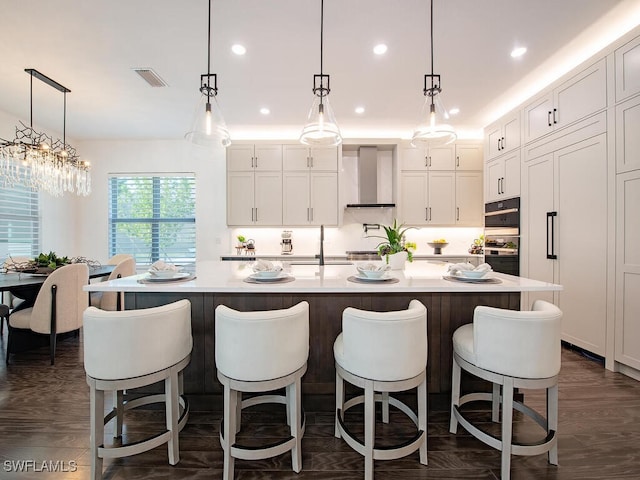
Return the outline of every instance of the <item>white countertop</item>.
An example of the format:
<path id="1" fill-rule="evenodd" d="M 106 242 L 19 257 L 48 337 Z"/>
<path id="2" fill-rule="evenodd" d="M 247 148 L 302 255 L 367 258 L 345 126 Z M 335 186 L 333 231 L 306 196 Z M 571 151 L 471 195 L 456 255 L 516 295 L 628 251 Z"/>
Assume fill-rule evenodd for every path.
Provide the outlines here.
<path id="1" fill-rule="evenodd" d="M 201 292 L 240 293 L 330 293 L 387 292 L 391 293 L 412 292 L 502 292 L 551 291 L 563 289 L 558 285 L 504 274 L 492 273 L 490 275 L 501 280 L 501 283 L 480 284 L 444 280 L 443 276 L 447 274 L 447 263 L 426 261 L 407 263 L 404 271 L 390 271 L 390 275 L 399 279 L 397 283 L 383 282 L 355 283 L 346 279 L 350 276 L 357 275 L 354 265 L 286 265 L 285 272 L 295 277 L 295 281 L 271 283 L 248 283 L 242 280 L 253 273 L 250 263 L 242 262 L 207 261 L 196 264 L 196 278 L 188 281 L 157 283 L 141 283 L 137 281 L 146 278 L 149 274 L 142 274 L 110 281 L 90 284 L 84 287 L 85 291 L 163 292 L 173 292 L 196 293 Z"/>

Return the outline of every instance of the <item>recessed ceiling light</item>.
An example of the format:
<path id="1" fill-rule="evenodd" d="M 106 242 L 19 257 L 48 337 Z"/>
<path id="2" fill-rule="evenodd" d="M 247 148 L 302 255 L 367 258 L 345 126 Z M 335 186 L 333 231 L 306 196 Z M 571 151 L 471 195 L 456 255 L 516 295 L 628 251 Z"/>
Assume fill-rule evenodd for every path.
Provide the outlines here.
<path id="1" fill-rule="evenodd" d="M 451 115 L 455 115 L 459 113 L 460 111 L 460 109 L 458 108 L 453 108 L 449 110 L 449 114 Z"/>
<path id="2" fill-rule="evenodd" d="M 373 52 L 377 55 L 382 55 L 386 53 L 388 48 L 387 45 L 383 44 L 379 44 L 374 47 Z"/>
<path id="3" fill-rule="evenodd" d="M 516 58 L 521 56 L 525 54 L 527 50 L 527 48 L 525 47 L 517 47 L 513 49 L 511 53 L 511 57 Z"/>
<path id="4" fill-rule="evenodd" d="M 365 108 L 361 106 L 355 108 L 355 113 L 360 114 L 361 114 L 365 112 Z"/>
<path id="5" fill-rule="evenodd" d="M 264 115 L 266 115 L 270 114 L 270 109 L 265 107 L 264 107 L 260 109 L 260 113 Z"/>
<path id="6" fill-rule="evenodd" d="M 234 44 L 231 48 L 233 53 L 240 56 L 245 54 L 246 52 L 246 48 L 242 45 L 238 44 Z"/>

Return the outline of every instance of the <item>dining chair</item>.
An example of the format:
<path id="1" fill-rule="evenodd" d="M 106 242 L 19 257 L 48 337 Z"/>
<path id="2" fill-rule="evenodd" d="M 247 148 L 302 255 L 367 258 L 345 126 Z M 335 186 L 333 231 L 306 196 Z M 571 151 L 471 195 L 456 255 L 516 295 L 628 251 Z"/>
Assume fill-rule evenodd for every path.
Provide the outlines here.
<path id="1" fill-rule="evenodd" d="M 19 266 L 24 265 L 34 259 L 32 257 L 8 255 L 3 264 L 3 272 L 16 272 L 16 267 Z M 23 302 L 23 299 L 7 291 L 8 292 L 2 292 L 2 304 L 7 307 L 10 311 Z M 0 334 L 2 333 L 3 329 L 2 323 L 0 323 Z M 8 322 L 8 312 L 5 320 Z M 0 312 L 5 309 L 0 308 Z"/>
<path id="2" fill-rule="evenodd" d="M 129 259 L 134 259 L 133 255 L 129 254 L 120 253 L 114 255 L 107 261 L 107 265 L 117 265 L 123 261 Z"/>
<path id="3" fill-rule="evenodd" d="M 49 336 L 50 357 L 51 365 L 53 365 L 55 356 L 57 335 L 63 333 L 79 330 L 82 326 L 82 315 L 88 304 L 88 293 L 83 291 L 83 287 L 88 284 L 89 272 L 88 266 L 83 263 L 62 266 L 53 271 L 46 279 L 39 291 L 33 306 L 11 312 L 8 325 L 9 326 L 6 361 L 8 365 L 11 354 L 15 354 L 41 344 L 45 336 Z"/>
<path id="4" fill-rule="evenodd" d="M 121 310 L 124 305 L 124 292 L 107 291 L 109 292 L 91 292 L 90 297 L 90 304 L 97 308 L 110 311 Z M 108 281 L 133 275 L 136 273 L 136 264 L 134 258 L 130 256 L 116 264 L 116 266 L 107 279 Z"/>

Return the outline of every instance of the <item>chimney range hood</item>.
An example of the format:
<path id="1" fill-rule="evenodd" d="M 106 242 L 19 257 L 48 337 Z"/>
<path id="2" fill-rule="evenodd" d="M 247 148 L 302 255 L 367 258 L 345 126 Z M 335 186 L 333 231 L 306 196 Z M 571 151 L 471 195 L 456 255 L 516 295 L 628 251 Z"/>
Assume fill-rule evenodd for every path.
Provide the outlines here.
<path id="1" fill-rule="evenodd" d="M 394 208 L 396 203 L 392 203 L 392 190 L 393 177 L 392 162 L 380 157 L 376 146 L 362 146 L 358 148 L 357 170 L 358 202 L 345 204 L 347 208 Z"/>

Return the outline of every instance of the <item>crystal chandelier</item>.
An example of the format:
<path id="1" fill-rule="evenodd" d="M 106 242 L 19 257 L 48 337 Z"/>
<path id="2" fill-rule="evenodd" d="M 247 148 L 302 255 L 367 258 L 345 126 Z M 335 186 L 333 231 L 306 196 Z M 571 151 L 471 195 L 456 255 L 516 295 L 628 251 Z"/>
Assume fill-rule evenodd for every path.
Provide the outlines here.
<path id="1" fill-rule="evenodd" d="M 191 143 L 205 147 L 211 147 L 217 145 L 221 145 L 225 148 L 231 144 L 230 135 L 227 126 L 216 98 L 218 92 L 217 83 L 217 74 L 211 74 L 211 0 L 209 0 L 208 21 L 207 73 L 201 75 L 201 85 L 200 89 L 201 95 L 192 124 L 191 128 L 185 135 L 185 139 Z"/>
<path id="2" fill-rule="evenodd" d="M 320 74 L 314 74 L 314 89 L 313 87 L 314 99 L 307 120 L 300 137 L 300 142 L 307 145 L 318 146 L 337 146 L 343 141 L 332 109 L 329 103 L 328 95 L 330 92 L 330 76 L 327 74 L 323 74 L 323 34 L 324 0 L 321 0 L 320 56 Z"/>
<path id="3" fill-rule="evenodd" d="M 20 121 L 20 126 L 16 126 L 14 140 L 10 141 L 0 139 L 0 185 L 7 187 L 22 185 L 37 191 L 44 191 L 54 196 L 62 196 L 66 191 L 87 197 L 91 192 L 90 162 L 82 161 L 74 148 L 66 142 L 66 95 L 70 90 L 34 69 L 24 69 L 30 76 L 30 126 Z M 33 129 L 33 81 L 34 77 L 53 87 L 64 94 L 63 139 L 58 139 L 54 142 L 52 137 Z"/>
<path id="4" fill-rule="evenodd" d="M 426 98 L 423 106 L 419 124 L 414 131 L 411 142 L 413 146 L 424 145 L 439 145 L 451 143 L 456 140 L 457 136 L 452 127 L 445 122 L 449 120 L 449 115 L 443 105 L 441 98 L 442 89 L 440 75 L 434 73 L 433 22 L 433 0 L 431 0 L 430 5 L 431 74 L 424 74 L 424 84 L 423 93 Z"/>

